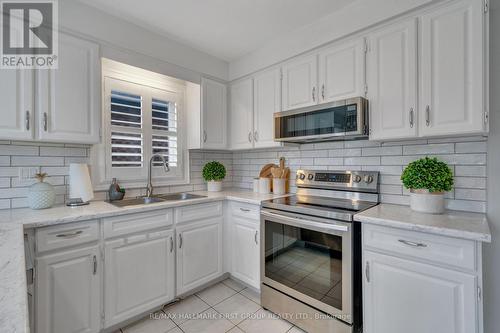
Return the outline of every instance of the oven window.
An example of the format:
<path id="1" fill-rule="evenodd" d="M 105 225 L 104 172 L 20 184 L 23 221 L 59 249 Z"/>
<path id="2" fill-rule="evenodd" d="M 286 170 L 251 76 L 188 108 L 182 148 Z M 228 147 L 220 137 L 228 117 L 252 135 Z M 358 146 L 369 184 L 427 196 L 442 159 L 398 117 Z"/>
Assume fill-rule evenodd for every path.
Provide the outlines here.
<path id="1" fill-rule="evenodd" d="M 327 304 L 342 311 L 342 237 L 286 225 L 265 220 L 265 276 L 275 281 Z"/>
<path id="2" fill-rule="evenodd" d="M 357 131 L 357 107 L 354 103 L 353 105 L 333 107 L 328 109 L 309 112 L 281 117 L 276 119 L 278 128 L 277 132 L 280 138 L 285 138 L 329 134 Z"/>

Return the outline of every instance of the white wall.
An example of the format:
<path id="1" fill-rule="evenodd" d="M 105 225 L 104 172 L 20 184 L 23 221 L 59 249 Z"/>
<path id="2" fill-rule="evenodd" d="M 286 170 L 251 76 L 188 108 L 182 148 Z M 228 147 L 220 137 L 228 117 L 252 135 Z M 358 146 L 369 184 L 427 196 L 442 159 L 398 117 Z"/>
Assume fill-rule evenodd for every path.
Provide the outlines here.
<path id="1" fill-rule="evenodd" d="M 268 42 L 260 48 L 239 59 L 232 61 L 229 65 L 229 81 L 233 80 L 290 58 L 362 30 L 391 18 L 404 14 L 414 9 L 430 3 L 442 1 L 438 0 L 357 0 L 337 11 L 332 13 L 313 23 L 293 31 L 288 34 Z"/>
<path id="2" fill-rule="evenodd" d="M 492 237 L 492 243 L 483 246 L 484 260 L 483 266 L 484 274 L 484 283 L 485 333 L 496 333 L 500 331 L 500 288 L 498 284 L 500 283 L 500 179 L 497 174 L 500 169 L 500 57 L 500 1 L 496 0 L 490 0 L 490 105 L 490 133 L 488 141 L 488 216 Z"/>
<path id="3" fill-rule="evenodd" d="M 103 56 L 135 66 L 143 68 L 178 78 L 199 83 L 201 74 L 224 80 L 228 79 L 228 63 L 222 60 L 177 42 L 164 36 L 105 13 L 76 0 L 59 1 L 59 23 L 60 29 L 89 37 L 101 44 L 101 52 Z"/>

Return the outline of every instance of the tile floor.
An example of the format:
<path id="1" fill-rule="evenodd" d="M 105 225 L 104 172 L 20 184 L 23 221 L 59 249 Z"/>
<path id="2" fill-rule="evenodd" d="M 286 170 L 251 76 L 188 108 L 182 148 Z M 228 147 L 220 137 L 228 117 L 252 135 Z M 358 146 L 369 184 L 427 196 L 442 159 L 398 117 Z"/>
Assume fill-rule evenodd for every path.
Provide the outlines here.
<path id="1" fill-rule="evenodd" d="M 179 302 L 165 307 L 161 310 L 119 330 L 123 333 L 224 333 L 305 333 L 303 331 L 284 320 L 263 309 L 260 305 L 260 295 L 231 279 L 227 279 Z"/>

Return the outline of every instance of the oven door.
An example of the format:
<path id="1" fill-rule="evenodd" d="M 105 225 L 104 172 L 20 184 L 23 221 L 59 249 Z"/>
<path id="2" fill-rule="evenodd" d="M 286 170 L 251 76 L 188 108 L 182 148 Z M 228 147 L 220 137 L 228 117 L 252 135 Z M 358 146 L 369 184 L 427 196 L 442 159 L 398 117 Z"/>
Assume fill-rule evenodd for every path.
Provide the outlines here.
<path id="1" fill-rule="evenodd" d="M 261 277 L 263 283 L 311 306 L 350 324 L 353 322 L 352 315 L 352 224 L 344 222 L 308 216 L 269 209 L 261 209 Z"/>

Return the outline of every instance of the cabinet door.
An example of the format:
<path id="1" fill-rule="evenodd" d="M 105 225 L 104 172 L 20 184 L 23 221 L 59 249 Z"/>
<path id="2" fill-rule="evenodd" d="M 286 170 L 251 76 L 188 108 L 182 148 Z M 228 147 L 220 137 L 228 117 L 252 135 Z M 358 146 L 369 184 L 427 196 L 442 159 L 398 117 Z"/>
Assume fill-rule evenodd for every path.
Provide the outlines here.
<path id="1" fill-rule="evenodd" d="M 202 96 L 202 115 L 201 119 L 202 125 L 202 138 L 201 142 L 202 148 L 223 149 L 227 147 L 227 112 L 226 108 L 227 102 L 227 90 L 226 85 L 203 77 L 201 90 Z"/>
<path id="2" fill-rule="evenodd" d="M 177 295 L 182 294 L 206 283 L 222 275 L 222 217 L 216 218 L 206 219 L 202 222 L 195 222 L 178 226 L 176 230 L 177 232 Z"/>
<path id="3" fill-rule="evenodd" d="M 68 35 L 59 33 L 59 62 L 58 69 L 46 70 L 38 70 L 36 74 L 37 112 L 39 125 L 38 130 L 39 139 L 46 141 L 59 142 L 90 143 L 99 143 L 100 113 L 100 88 L 99 49 L 97 44 Z"/>
<path id="4" fill-rule="evenodd" d="M 14 69 L 8 70 L 0 70 L 0 82 L 2 82 L 2 88 L 0 91 L 0 99 L 2 102 L 2 107 L 0 110 L 0 117 L 2 120 L 0 123 L 0 139 L 5 140 L 33 140 L 34 119 L 33 98 L 33 71 L 25 69 L 15 70 Z"/>
<path id="5" fill-rule="evenodd" d="M 132 235 L 128 237 L 106 242 L 105 247 L 105 293 L 104 297 L 105 311 L 105 326 L 108 327 L 118 323 L 170 301 L 174 298 L 175 278 L 174 265 L 174 252 L 175 248 L 172 230 L 164 230 L 147 234 Z"/>
<path id="6" fill-rule="evenodd" d="M 319 55 L 319 81 L 320 85 L 318 94 L 320 103 L 334 101 L 353 97 L 364 96 L 365 74 L 365 46 L 363 38 L 335 45 L 323 51 Z"/>
<path id="7" fill-rule="evenodd" d="M 485 128 L 484 105 L 484 82 L 483 1 L 463 0 L 434 11 L 422 17 L 421 34 L 421 77 L 420 127 L 419 131 L 422 136 L 441 135 L 447 135 L 483 132 Z"/>
<path id="8" fill-rule="evenodd" d="M 231 149 L 241 149 L 252 148 L 254 139 L 253 130 L 253 83 L 252 79 L 245 79 L 231 85 L 230 95 L 231 103 L 230 114 L 231 124 L 230 129 L 231 133 L 230 142 Z"/>
<path id="9" fill-rule="evenodd" d="M 256 74 L 254 78 L 254 147 L 259 148 L 281 146 L 281 142 L 274 142 L 274 118 L 273 113 L 281 111 L 281 93 L 280 70 L 276 68 Z"/>
<path id="10" fill-rule="evenodd" d="M 416 333 L 429 332 L 452 333 L 470 333 L 477 332 L 477 316 L 476 277 L 472 275 L 384 255 L 364 250 L 365 273 L 363 281 L 364 305 L 364 328 L 366 333 Z"/>
<path id="11" fill-rule="evenodd" d="M 284 111 L 302 107 L 314 105 L 318 103 L 317 72 L 317 55 L 312 55 L 284 64 L 282 68 L 282 106 Z"/>
<path id="12" fill-rule="evenodd" d="M 233 216 L 231 223 L 233 223 L 232 238 L 233 243 L 232 250 L 232 275 L 238 279 L 246 283 L 255 288 L 260 289 L 260 272 L 259 229 L 259 221 L 246 220 L 242 218 Z"/>
<path id="13" fill-rule="evenodd" d="M 65 251 L 37 258 L 36 298 L 36 333 L 83 333 L 100 332 L 100 295 L 101 291 L 100 284 L 100 272 L 101 268 L 99 250 L 98 245 L 91 247 Z"/>
<path id="14" fill-rule="evenodd" d="M 368 66 L 368 92 L 370 103 L 370 114 L 371 128 L 370 139 L 377 140 L 416 137 L 417 131 L 417 20 L 413 19 L 406 22 L 393 25 L 370 35 L 370 48 Z"/>

